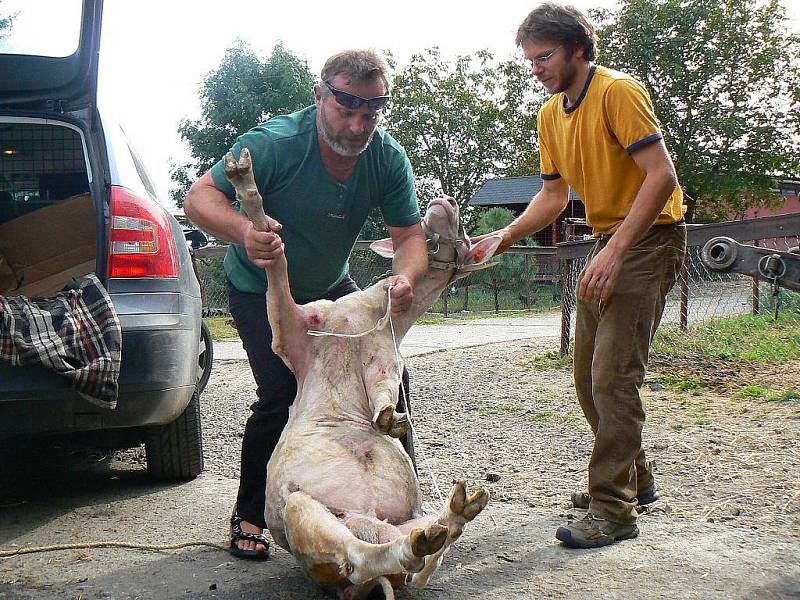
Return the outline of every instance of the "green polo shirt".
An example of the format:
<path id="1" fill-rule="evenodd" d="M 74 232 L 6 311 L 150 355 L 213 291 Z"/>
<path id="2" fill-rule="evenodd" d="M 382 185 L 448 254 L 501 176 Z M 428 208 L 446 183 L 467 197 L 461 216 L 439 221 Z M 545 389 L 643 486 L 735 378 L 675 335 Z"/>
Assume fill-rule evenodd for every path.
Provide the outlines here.
<path id="1" fill-rule="evenodd" d="M 387 225 L 397 227 L 409 226 L 421 221 L 412 168 L 404 150 L 389 134 L 378 127 L 369 146 L 359 157 L 353 173 L 347 181 L 340 183 L 333 179 L 322 163 L 317 135 L 315 105 L 288 115 L 275 117 L 239 137 L 230 151 L 238 159 L 241 148 L 248 147 L 253 160 L 255 181 L 264 200 L 265 212 L 284 225 L 280 235 L 284 243 L 291 291 L 297 301 L 307 301 L 320 298 L 348 275 L 350 253 L 371 209 L 378 206 Z M 267 290 L 266 272 L 250 262 L 242 245 L 230 245 L 224 260 L 225 272 L 235 287 L 242 292 L 263 293 Z M 225 177 L 222 160 L 211 168 L 214 184 L 232 200 L 236 192 Z"/>

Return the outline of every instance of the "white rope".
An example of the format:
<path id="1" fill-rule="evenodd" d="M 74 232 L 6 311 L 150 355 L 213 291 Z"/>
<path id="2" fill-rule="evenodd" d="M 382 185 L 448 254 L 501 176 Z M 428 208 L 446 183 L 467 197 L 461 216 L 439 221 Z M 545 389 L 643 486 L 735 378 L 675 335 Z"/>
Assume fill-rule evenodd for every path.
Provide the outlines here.
<path id="1" fill-rule="evenodd" d="M 347 338 L 356 338 L 363 337 L 373 332 L 381 329 L 385 327 L 387 320 L 390 325 L 395 354 L 397 374 L 400 382 L 401 392 L 406 399 L 407 395 L 402 376 L 402 365 L 391 313 L 391 289 L 395 286 L 389 286 L 387 289 L 387 307 L 384 316 L 379 319 L 375 326 L 368 330 L 361 333 L 353 334 L 347 334 L 315 330 L 308 330 L 308 335 L 319 337 L 324 336 Z M 446 503 L 437 482 L 436 478 L 424 452 L 420 441 L 420 454 L 426 467 L 434 489 L 443 508 Z M 416 433 L 413 423 L 413 418 L 410 405 L 407 401 L 406 408 L 408 416 L 408 422 L 412 434 L 412 438 L 417 438 Z"/>
<path id="2" fill-rule="evenodd" d="M 391 302 L 391 296 L 389 295 L 386 312 L 377 322 L 375 326 L 368 330 L 361 333 L 353 334 L 347 334 L 323 331 L 315 330 L 306 331 L 308 335 L 318 337 L 325 336 L 347 338 L 356 338 L 363 337 L 385 327 L 387 320 L 390 320 Z M 389 293 L 391 289 L 391 285 L 386 292 Z"/>
<path id="3" fill-rule="evenodd" d="M 389 294 L 387 315 L 389 315 L 389 321 L 395 353 L 397 374 L 400 382 L 401 392 L 404 398 L 408 398 L 407 392 L 404 385 L 402 374 L 402 365 L 391 314 L 391 295 Z M 445 501 L 437 482 L 435 475 L 425 454 L 420 440 L 419 450 L 433 486 L 442 507 L 445 507 Z M 413 418 L 410 403 L 406 401 L 406 408 L 409 426 L 412 434 L 412 440 L 417 438 L 415 429 L 413 425 Z"/>

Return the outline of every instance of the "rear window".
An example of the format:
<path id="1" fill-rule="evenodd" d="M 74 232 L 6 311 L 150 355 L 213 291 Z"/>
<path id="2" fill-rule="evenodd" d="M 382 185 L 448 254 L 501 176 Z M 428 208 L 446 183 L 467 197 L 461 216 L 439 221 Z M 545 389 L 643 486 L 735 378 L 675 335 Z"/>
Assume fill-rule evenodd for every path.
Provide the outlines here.
<path id="1" fill-rule="evenodd" d="M 82 135 L 71 126 L 32 121 L 0 121 L 0 224 L 27 213 L 67 198 L 90 191 Z"/>
<path id="2" fill-rule="evenodd" d="M 79 46 L 82 10 L 82 0 L 1 0 L 0 5 L 0 54 L 19 54 L 52 57 L 66 57 L 75 53 Z"/>

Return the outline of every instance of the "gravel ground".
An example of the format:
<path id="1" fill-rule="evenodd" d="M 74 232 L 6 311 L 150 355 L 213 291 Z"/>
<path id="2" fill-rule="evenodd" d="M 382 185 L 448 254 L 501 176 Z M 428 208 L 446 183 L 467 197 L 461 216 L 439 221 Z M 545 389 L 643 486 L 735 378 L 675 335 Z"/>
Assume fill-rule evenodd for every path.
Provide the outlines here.
<path id="1" fill-rule="evenodd" d="M 776 389 L 800 389 L 800 361 L 780 366 L 780 374 L 762 366 L 705 364 L 695 357 L 682 361 L 656 357 L 642 393 L 648 414 L 644 440 L 656 467 L 662 499 L 642 515 L 639 545 L 662 554 L 652 581 L 686 572 L 702 597 L 750 597 L 744 589 L 759 589 L 756 597 L 800 597 L 800 481 L 800 403 L 796 400 L 733 399 L 735 390 L 746 385 L 762 385 Z M 426 498 L 436 505 L 437 486 L 445 495 L 452 480 L 462 478 L 490 489 L 494 503 L 504 503 L 507 510 L 544 514 L 549 528 L 535 534 L 551 541 L 557 523 L 581 514 L 568 503 L 570 491 L 586 488 L 586 466 L 593 438 L 576 402 L 569 365 L 553 358 L 558 339 L 544 338 L 435 353 L 409 358 L 421 484 Z M 237 478 L 240 437 L 253 385 L 246 363 L 231 361 L 215 364 L 212 382 L 203 397 L 207 468 L 212 473 Z M 716 580 L 717 589 L 702 581 L 734 556 L 732 581 Z M 677 380 L 699 376 L 701 383 L 684 391 L 659 384 L 665 374 Z M 590 561 L 565 581 L 591 580 L 594 567 Z M 653 597 L 660 597 L 657 589 L 645 579 L 636 584 Z M 563 582 L 546 588 L 556 598 Z M 693 556 L 701 545 L 709 554 Z M 518 561 L 507 552 L 509 562 Z"/>
<path id="2" fill-rule="evenodd" d="M 692 356 L 673 358 L 654 356 L 643 394 L 648 415 L 644 441 L 655 461 L 662 498 L 641 516 L 639 538 L 594 551 L 570 550 L 553 539 L 557 526 L 583 513 L 569 507 L 569 492 L 584 487 L 592 436 L 577 406 L 569 365 L 553 358 L 558 339 L 543 338 L 433 353 L 409 359 L 421 481 L 425 496 L 433 506 L 457 477 L 490 489 L 493 499 L 446 556 L 442 567 L 426 590 L 402 589 L 397 599 L 413 600 L 568 599 L 800 598 L 800 451 L 800 400 L 741 399 L 736 392 L 748 385 L 780 390 L 800 390 L 800 361 L 776 366 L 731 364 Z M 169 598 L 231 600 L 324 600 L 328 597 L 310 585 L 291 556 L 277 548 L 265 564 L 236 560 L 228 556 L 226 523 L 236 490 L 241 434 L 255 387 L 246 361 L 215 361 L 210 382 L 202 397 L 206 471 L 195 480 L 177 484 L 153 484 L 144 473 L 142 448 L 100 456 L 90 453 L 77 463 L 67 449 L 43 446 L 35 449 L 42 459 L 8 454 L 0 472 L 0 548 L 28 548 L 67 542 L 101 540 L 154 543 L 177 543 L 204 539 L 223 548 L 192 547 L 170 552 L 92 548 L 0 558 L 0 597 L 15 600 L 129 600 Z"/>
<path id="3" fill-rule="evenodd" d="M 523 503 L 527 506 L 562 512 L 569 494 L 587 484 L 586 467 L 592 444 L 591 432 L 576 403 L 569 365 L 545 357 L 557 346 L 554 338 L 497 344 L 412 357 L 406 361 L 410 371 L 418 463 L 425 497 L 436 499 L 436 482 L 444 495 L 452 480 L 462 478 L 487 486 L 495 501 Z M 800 453 L 795 445 L 800 436 L 800 404 L 797 400 L 777 401 L 731 399 L 737 387 L 759 384 L 770 388 L 800 389 L 800 362 L 782 366 L 781 373 L 741 365 L 731 371 L 696 357 L 682 361 L 654 356 L 653 369 L 642 392 L 648 415 L 644 445 L 655 462 L 664 499 L 650 510 L 671 519 L 697 519 L 786 534 L 800 540 Z M 212 473 L 238 479 L 241 437 L 254 385 L 248 366 L 243 361 L 226 361 L 215 365 L 211 384 L 202 397 L 206 469 Z M 658 385 L 662 373 L 680 379 L 683 367 L 685 379 L 706 377 L 707 383 L 682 391 Z"/>

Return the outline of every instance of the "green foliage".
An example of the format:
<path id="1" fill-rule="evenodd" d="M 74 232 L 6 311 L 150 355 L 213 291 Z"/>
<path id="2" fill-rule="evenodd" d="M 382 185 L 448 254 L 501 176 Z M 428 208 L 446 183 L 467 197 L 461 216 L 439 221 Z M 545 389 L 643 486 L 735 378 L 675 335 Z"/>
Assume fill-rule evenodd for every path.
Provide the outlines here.
<path id="1" fill-rule="evenodd" d="M 230 318 L 228 317 L 207 317 L 204 320 L 208 327 L 212 337 L 212 340 L 220 340 L 238 337 L 238 331 L 229 324 Z"/>
<path id="2" fill-rule="evenodd" d="M 198 260 L 197 263 L 200 271 L 205 301 L 204 305 L 208 308 L 214 309 L 219 308 L 218 304 L 213 301 L 227 298 L 226 277 L 223 266 L 223 260 L 219 258 L 208 260 Z"/>
<path id="3" fill-rule="evenodd" d="M 774 392 L 766 396 L 766 400 L 770 402 L 788 402 L 795 401 L 800 399 L 800 391 L 791 388 L 786 390 Z"/>
<path id="4" fill-rule="evenodd" d="M 8 35 L 13 25 L 14 20 L 18 13 L 5 13 L 2 7 L 3 2 L 4 1 L 0 0 L 0 41 Z"/>
<path id="5" fill-rule="evenodd" d="M 564 371 L 572 371 L 572 357 L 569 353 L 562 356 L 558 351 L 548 351 L 543 353 L 535 355 L 528 366 L 532 367 L 536 370 L 540 370 L 547 371 L 551 370 Z"/>
<path id="6" fill-rule="evenodd" d="M 200 92 L 202 114 L 198 120 L 183 119 L 177 130 L 190 147 L 192 159 L 185 163 L 171 166 L 171 177 L 179 187 L 171 192 L 171 199 L 181 208 L 186 191 L 193 181 L 217 162 L 232 145 L 238 136 L 275 115 L 290 113 L 313 103 L 313 87 L 315 79 L 306 62 L 293 54 L 279 42 L 275 45 L 270 56 L 263 60 L 244 41 L 239 40 L 226 51 L 221 64 L 205 76 Z"/>
<path id="7" fill-rule="evenodd" d="M 762 386 L 756 385 L 748 385 L 736 391 L 733 396 L 736 399 L 755 399 L 762 398 L 772 391 L 771 390 Z"/>
<path id="8" fill-rule="evenodd" d="M 695 377 L 683 378 L 673 375 L 668 375 L 662 377 L 654 378 L 653 381 L 660 383 L 669 388 L 680 391 L 687 391 L 691 392 L 703 387 L 702 379 Z"/>
<path id="9" fill-rule="evenodd" d="M 504 289 L 516 289 L 524 282 L 531 278 L 535 271 L 535 261 L 528 261 L 527 266 L 523 255 L 505 253 L 492 260 L 497 264 L 490 268 L 474 272 L 470 277 L 470 285 L 482 286 L 490 290 L 494 297 L 495 312 L 499 312 L 499 292 Z M 485 234 L 504 227 L 514 219 L 514 214 L 506 208 L 495 207 L 486 211 L 480 216 L 476 234 Z"/>
<path id="10" fill-rule="evenodd" d="M 793 388 L 782 390 L 777 390 L 756 385 L 750 385 L 737 390 L 734 394 L 734 398 L 738 400 L 762 400 L 768 402 L 781 402 L 788 403 L 800 399 L 800 391 Z"/>
<path id="11" fill-rule="evenodd" d="M 521 61 L 517 60 L 496 64 L 491 54 L 483 50 L 450 62 L 443 60 L 438 48 L 430 48 L 413 56 L 406 68 L 395 76 L 392 102 L 386 116 L 386 128 L 406 150 L 414 169 L 423 206 L 434 196 L 444 193 L 458 199 L 468 232 L 474 226 L 467 203 L 484 181 L 492 177 L 532 173 L 537 164 L 537 157 L 530 140 L 535 130 L 536 112 L 544 97 L 540 90 L 535 97 L 531 91 L 530 75 Z"/>
<path id="12" fill-rule="evenodd" d="M 778 0 L 623 0 L 615 11 L 596 11 L 592 14 L 600 25 L 601 52 L 599 62 L 631 74 L 648 86 L 682 185 L 698 203 L 690 208 L 698 220 L 739 218 L 748 207 L 768 206 L 782 200 L 773 190 L 775 178 L 797 174 L 800 169 L 800 85 L 800 37 L 788 29 L 785 11 Z"/>
<path id="13" fill-rule="evenodd" d="M 710 357 L 733 361 L 737 360 L 779 362 L 800 358 L 800 320 L 795 313 L 781 313 L 777 321 L 770 315 L 744 315 L 720 319 L 691 328 L 687 331 L 681 331 L 675 328 L 662 328 L 656 335 L 653 346 L 654 352 L 677 355 L 690 351 L 697 352 Z"/>
<path id="14" fill-rule="evenodd" d="M 520 412 L 524 408 L 518 404 L 498 404 L 492 403 L 484 406 L 478 411 L 479 416 L 494 416 L 506 414 L 515 414 Z"/>

